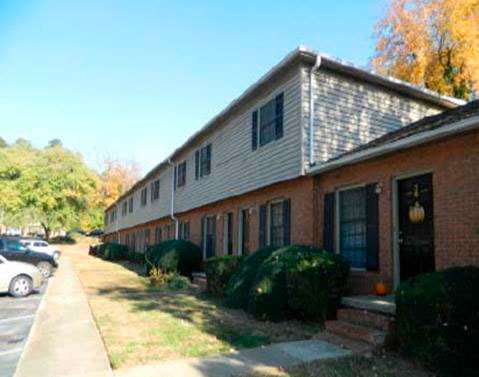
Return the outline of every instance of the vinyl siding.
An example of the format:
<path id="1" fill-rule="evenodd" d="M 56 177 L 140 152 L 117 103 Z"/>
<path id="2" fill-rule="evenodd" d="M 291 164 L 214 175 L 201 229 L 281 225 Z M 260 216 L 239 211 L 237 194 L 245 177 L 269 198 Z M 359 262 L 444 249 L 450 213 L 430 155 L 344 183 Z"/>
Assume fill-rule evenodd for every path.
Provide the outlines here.
<path id="1" fill-rule="evenodd" d="M 437 106 L 430 105 L 422 101 L 398 94 L 386 89 L 356 80 L 324 69 L 321 69 L 315 73 L 313 84 L 314 94 L 314 161 L 323 162 L 327 160 L 389 132 L 406 125 L 425 116 L 432 115 L 444 110 Z M 303 67 L 302 72 L 303 104 L 303 137 L 304 162 L 306 167 L 309 159 L 309 67 Z"/>
<path id="2" fill-rule="evenodd" d="M 175 213 L 187 211 L 233 196 L 238 195 L 276 183 L 298 177 L 302 172 L 301 131 L 301 71 L 298 63 L 261 91 L 255 98 L 244 104 L 208 135 L 204 137 L 193 147 L 188 149 L 175 158 L 174 164 L 187 161 L 186 184 L 175 191 Z M 171 195 L 171 167 L 165 167 L 160 173 L 160 200 L 151 203 L 150 183 L 157 178 L 152 178 L 148 183 L 148 201 L 145 207 L 140 206 L 141 191 L 144 185 L 137 188 L 134 193 L 135 201 L 134 211 L 126 216 L 121 215 L 122 200 L 118 205 L 118 229 L 123 229 L 164 217 L 169 215 Z M 251 130 L 252 126 L 252 112 L 272 99 L 280 92 L 284 92 L 283 122 L 283 137 L 253 151 Z M 195 180 L 195 151 L 210 143 L 212 144 L 211 174 Z M 106 226 L 106 234 L 116 231 L 116 223 Z"/>

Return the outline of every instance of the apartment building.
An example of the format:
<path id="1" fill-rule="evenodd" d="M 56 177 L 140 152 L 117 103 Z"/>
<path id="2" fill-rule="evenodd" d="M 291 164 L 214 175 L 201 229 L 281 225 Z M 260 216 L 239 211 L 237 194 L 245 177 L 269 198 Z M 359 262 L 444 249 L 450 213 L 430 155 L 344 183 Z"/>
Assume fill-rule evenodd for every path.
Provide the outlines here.
<path id="1" fill-rule="evenodd" d="M 389 77 L 385 77 L 303 47 L 299 47 L 288 55 L 170 155 L 166 160 L 162 161 L 105 212 L 105 240 L 123 243 L 138 251 L 144 251 L 147 245 L 173 238 L 184 238 L 200 245 L 205 258 L 215 255 L 250 253 L 263 245 L 310 244 L 323 244 L 323 225 L 318 214 L 322 207 L 316 198 L 319 191 L 320 180 L 308 173 L 313 169 L 357 147 L 423 118 L 463 104 L 463 102 L 428 91 Z"/>

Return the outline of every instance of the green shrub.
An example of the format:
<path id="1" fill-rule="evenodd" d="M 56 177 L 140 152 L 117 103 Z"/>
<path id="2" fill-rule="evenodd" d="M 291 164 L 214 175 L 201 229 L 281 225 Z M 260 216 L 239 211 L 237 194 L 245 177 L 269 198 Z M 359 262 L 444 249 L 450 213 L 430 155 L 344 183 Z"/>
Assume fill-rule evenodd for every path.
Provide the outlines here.
<path id="1" fill-rule="evenodd" d="M 177 290 L 184 289 L 189 287 L 189 279 L 186 277 L 178 275 L 176 272 L 164 272 L 159 268 L 154 267 L 150 269 L 149 276 L 149 280 L 151 285 L 157 287 L 162 287 L 166 286 L 172 290 Z"/>
<path id="2" fill-rule="evenodd" d="M 147 263 L 147 274 L 152 266 L 158 267 L 164 272 L 177 272 L 181 275 L 191 277 L 192 272 L 197 271 L 201 268 L 202 258 L 202 253 L 200 248 L 196 245 L 188 241 L 180 240 L 170 240 L 148 248 L 146 255 L 146 259 L 151 263 Z"/>
<path id="3" fill-rule="evenodd" d="M 128 251 L 128 250 L 127 246 L 121 244 L 111 243 L 107 243 L 102 245 L 101 250 L 101 256 L 106 260 L 111 260 L 111 261 L 127 259 Z"/>
<path id="4" fill-rule="evenodd" d="M 410 355 L 424 362 L 446 376 L 475 376 L 479 367 L 479 360 L 476 353 L 479 348 L 479 300 L 477 299 L 479 290 L 479 267 L 455 267 L 443 271 L 420 275 L 401 284 L 397 291 L 396 298 L 396 318 L 398 339 L 403 350 Z"/>
<path id="5" fill-rule="evenodd" d="M 287 303 L 289 308 L 295 316 L 303 319 L 324 321 L 328 317 L 334 317 L 338 307 L 340 298 L 344 290 L 349 272 L 349 264 L 341 256 L 327 252 L 318 250 L 314 250 L 304 255 L 304 257 L 291 260 L 286 267 Z"/>
<path id="6" fill-rule="evenodd" d="M 225 294 L 225 304 L 229 307 L 239 309 L 247 309 L 248 306 L 249 294 L 251 286 L 259 268 L 265 259 L 266 259 L 278 248 L 272 247 L 265 247 L 258 250 L 252 254 L 244 258 L 230 279 L 226 287 Z"/>
<path id="7" fill-rule="evenodd" d="M 207 291 L 220 297 L 224 296 L 226 287 L 231 277 L 242 261 L 243 257 L 239 256 L 227 255 L 229 256 L 222 256 L 210 258 L 204 263 L 204 267 L 207 278 Z"/>
<path id="8" fill-rule="evenodd" d="M 250 289 L 248 304 L 248 311 L 256 317 L 260 319 L 276 321 L 281 321 L 286 319 L 289 315 L 288 299 L 286 285 L 286 266 L 300 259 L 314 251 L 314 248 L 307 246 L 298 246 L 294 245 L 281 248 L 273 252 L 259 267 Z"/>
<path id="9" fill-rule="evenodd" d="M 145 263 L 145 254 L 136 252 L 133 250 L 128 250 L 126 259 L 131 262 L 141 264 Z"/>

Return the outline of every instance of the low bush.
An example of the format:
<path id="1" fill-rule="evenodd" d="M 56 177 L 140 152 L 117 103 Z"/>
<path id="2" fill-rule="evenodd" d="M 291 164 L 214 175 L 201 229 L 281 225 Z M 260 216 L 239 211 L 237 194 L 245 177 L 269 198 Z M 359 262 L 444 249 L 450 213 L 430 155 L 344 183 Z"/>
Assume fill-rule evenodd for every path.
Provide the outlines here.
<path id="1" fill-rule="evenodd" d="M 207 278 L 207 291 L 220 297 L 224 296 L 226 287 L 231 277 L 242 261 L 243 257 L 239 256 L 227 255 L 229 256 L 222 256 L 210 258 L 204 263 L 204 267 Z"/>
<path id="2" fill-rule="evenodd" d="M 147 273 L 151 267 L 155 267 L 159 268 L 164 272 L 177 272 L 184 276 L 191 277 L 192 272 L 197 271 L 201 268 L 202 258 L 202 253 L 200 248 L 196 245 L 188 241 L 180 240 L 170 240 L 151 247 L 147 250 L 145 258 L 147 259 Z"/>
<path id="3" fill-rule="evenodd" d="M 154 267 L 150 269 L 149 276 L 149 280 L 151 285 L 157 287 L 163 287 L 167 286 L 170 290 L 177 290 L 184 289 L 189 287 L 189 280 L 187 277 L 181 276 L 174 272 L 169 272 L 171 273 L 164 272 L 159 268 Z"/>
<path id="4" fill-rule="evenodd" d="M 102 244 L 103 247 L 101 248 L 102 252 L 102 256 L 105 260 L 109 260 L 113 261 L 118 260 L 122 260 L 127 259 L 128 249 L 126 245 L 119 244 L 113 243 Z"/>
<path id="5" fill-rule="evenodd" d="M 257 318 L 266 320 L 279 321 L 285 320 L 289 315 L 288 299 L 286 285 L 286 266 L 291 263 L 296 259 L 300 259 L 312 252 L 313 248 L 306 246 L 287 246 L 274 251 L 270 256 L 263 261 L 259 267 L 250 289 L 247 310 Z"/>
<path id="6" fill-rule="evenodd" d="M 272 247 L 265 247 L 257 250 L 257 251 L 243 259 L 238 267 L 231 277 L 225 289 L 225 305 L 231 308 L 242 309 L 247 309 L 251 286 L 259 268 L 265 259 L 266 259 L 278 248 Z"/>
<path id="7" fill-rule="evenodd" d="M 444 376 L 476 376 L 479 369 L 479 360 L 476 353 L 479 348 L 479 300 L 477 299 L 479 290 L 479 267 L 456 267 L 441 271 L 420 275 L 401 284 L 397 291 L 396 298 L 397 308 L 396 312 L 397 334 L 402 349 L 411 356 L 420 360 Z"/>
<path id="8" fill-rule="evenodd" d="M 288 300 L 288 306 L 295 316 L 303 319 L 324 321 L 328 318 L 334 317 L 338 307 L 340 299 L 344 290 L 349 272 L 349 264 L 340 255 L 318 250 L 311 252 L 304 255 L 304 257 L 291 260 L 286 267 L 286 280 Z"/>
<path id="9" fill-rule="evenodd" d="M 145 254 L 136 252 L 133 250 L 128 250 L 127 253 L 127 260 L 133 263 L 144 264 L 145 262 Z"/>

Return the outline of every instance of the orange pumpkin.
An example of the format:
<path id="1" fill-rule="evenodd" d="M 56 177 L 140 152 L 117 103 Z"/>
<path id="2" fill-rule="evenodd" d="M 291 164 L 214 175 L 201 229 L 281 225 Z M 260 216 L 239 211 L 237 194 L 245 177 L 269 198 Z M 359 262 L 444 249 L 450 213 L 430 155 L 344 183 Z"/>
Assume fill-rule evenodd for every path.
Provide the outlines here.
<path id="1" fill-rule="evenodd" d="M 374 293 L 378 296 L 383 296 L 387 295 L 388 291 L 386 284 L 382 281 L 379 281 L 374 284 L 374 289 L 373 287 Z"/>

